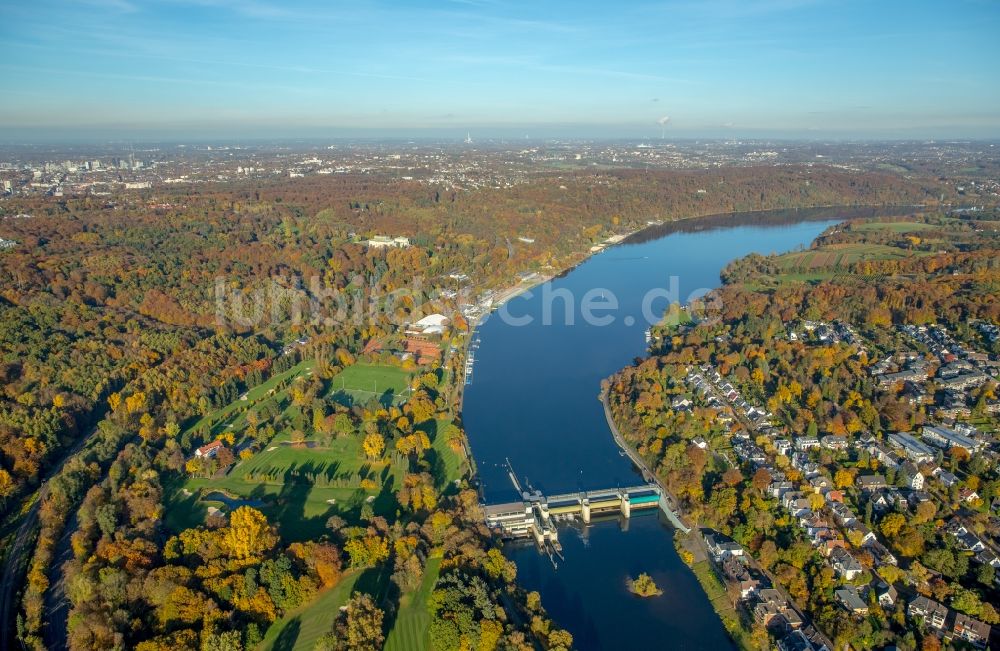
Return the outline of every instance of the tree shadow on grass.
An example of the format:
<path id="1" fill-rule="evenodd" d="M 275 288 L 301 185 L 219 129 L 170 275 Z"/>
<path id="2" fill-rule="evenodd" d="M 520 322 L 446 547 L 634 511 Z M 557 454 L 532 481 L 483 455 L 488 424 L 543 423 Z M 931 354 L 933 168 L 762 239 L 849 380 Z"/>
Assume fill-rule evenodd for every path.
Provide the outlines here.
<path id="1" fill-rule="evenodd" d="M 297 615 L 295 618 L 291 619 L 278 635 L 272 647 L 272 651 L 292 651 L 299 636 L 301 628 L 301 623 L 300 619 Z"/>
<path id="2" fill-rule="evenodd" d="M 310 482 L 303 481 L 292 473 L 295 471 L 291 467 L 285 474 L 282 488 L 276 499 L 274 518 L 281 530 L 283 537 L 292 541 L 300 541 L 309 539 L 316 529 L 315 525 L 305 518 L 305 504 L 312 487 Z"/>
<path id="3" fill-rule="evenodd" d="M 435 448 L 430 448 L 424 452 L 424 461 L 434 481 L 435 487 L 444 494 L 447 490 L 448 486 L 448 478 L 445 464 L 441 454 Z"/>
<path id="4" fill-rule="evenodd" d="M 432 447 L 425 451 L 420 465 L 434 478 L 435 487 L 443 494 L 448 494 L 450 485 L 445 462 L 439 451 Z M 416 428 L 426 433 L 433 445 L 442 434 L 439 430 L 439 424 L 437 420 L 432 419 L 419 424 Z"/>
<path id="5" fill-rule="evenodd" d="M 200 491 L 191 491 L 191 495 L 183 495 L 183 482 L 178 481 L 167 485 L 166 491 L 169 495 L 167 502 L 169 506 L 164 521 L 168 529 L 178 533 L 184 529 L 194 527 L 204 523 L 208 508 L 200 500 Z"/>
<path id="6" fill-rule="evenodd" d="M 375 604 L 384 611 L 383 624 L 383 632 L 387 635 L 392 629 L 398 614 L 400 598 L 401 594 L 398 587 L 391 579 L 392 567 L 391 563 L 384 563 L 379 567 L 366 569 L 358 579 L 354 587 L 354 591 L 370 595 Z"/>

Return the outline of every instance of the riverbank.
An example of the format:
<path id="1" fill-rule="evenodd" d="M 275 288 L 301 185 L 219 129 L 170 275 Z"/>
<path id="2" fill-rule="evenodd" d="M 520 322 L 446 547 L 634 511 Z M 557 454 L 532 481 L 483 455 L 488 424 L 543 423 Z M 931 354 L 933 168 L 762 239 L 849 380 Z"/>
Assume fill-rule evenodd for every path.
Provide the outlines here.
<path id="1" fill-rule="evenodd" d="M 766 643 L 762 646 L 753 636 L 753 632 L 746 626 L 744 618 L 732 603 L 724 585 L 717 576 L 709 558 L 692 564 L 691 569 L 709 600 L 712 606 L 730 637 L 741 651 L 760 651 L 767 648 Z"/>
<path id="2" fill-rule="evenodd" d="M 602 403 L 607 423 L 616 444 L 629 458 L 635 467 L 639 470 L 645 481 L 655 483 L 659 488 L 667 506 L 665 513 L 673 525 L 684 534 L 690 533 L 691 529 L 680 517 L 681 512 L 676 499 L 659 478 L 648 466 L 638 453 L 627 444 L 621 434 L 614 419 L 607 399 L 609 390 L 603 386 L 599 398 Z"/>
<path id="3" fill-rule="evenodd" d="M 552 290 L 579 297 L 597 287 L 617 296 L 619 306 L 613 317 L 600 325 L 543 318 L 547 303 L 539 291 L 516 301 L 516 314 L 531 317 L 519 327 L 498 318 L 478 324 L 474 337 L 475 381 L 466 387 L 461 416 L 475 456 L 483 501 L 492 504 L 517 499 L 509 478 L 511 464 L 520 479 L 549 495 L 635 484 L 642 467 L 610 436 L 608 418 L 598 396 L 603 381 L 648 352 L 644 341 L 646 296 L 663 287 L 664 277 L 678 276 L 679 294 L 719 286 L 721 270 L 734 259 L 756 251 L 788 250 L 807 245 L 823 230 L 856 213 L 851 209 L 838 209 L 718 218 L 729 228 L 702 228 L 706 220 L 688 220 L 699 228 L 633 243 L 608 255 L 594 256 L 550 283 Z M 737 648 L 690 566 L 694 559 L 674 551 L 674 540 L 687 538 L 663 516 L 651 513 L 620 521 L 619 526 L 566 527 L 559 532 L 564 554 L 556 567 L 532 546 L 506 546 L 505 555 L 518 564 L 519 584 L 542 595 L 554 620 L 568 624 L 581 651 L 598 651 L 604 648 L 655 648 L 668 635 L 676 647 L 712 651 Z M 625 578 L 646 572 L 665 590 L 663 598 L 635 600 L 625 588 Z M 677 518 L 690 530 L 684 513 Z M 651 462 L 645 473 L 652 478 Z"/>
<path id="4" fill-rule="evenodd" d="M 465 350 L 461 351 L 466 360 L 469 352 L 468 347 L 475 338 L 477 328 L 489 318 L 492 313 L 511 300 L 557 278 L 564 277 L 595 256 L 622 244 L 634 244 L 653 239 L 658 239 L 675 232 L 686 232 L 689 225 L 696 224 L 706 229 L 729 226 L 722 220 L 739 216 L 772 214 L 783 216 L 790 223 L 830 219 L 829 216 L 817 215 L 803 219 L 800 214 L 805 211 L 828 210 L 843 210 L 848 211 L 871 210 L 880 213 L 922 209 L 923 204 L 827 204 L 780 209 L 760 209 L 719 213 L 715 212 L 692 214 L 665 221 L 649 222 L 645 225 L 624 234 L 616 234 L 606 238 L 600 248 L 581 251 L 572 256 L 576 259 L 552 273 L 539 275 L 529 281 L 522 280 L 499 291 L 489 310 L 468 322 L 468 337 Z M 461 416 L 465 394 L 463 377 L 458 389 L 458 394 L 455 401 L 457 413 Z M 851 219 L 863 217 L 864 215 L 838 216 L 838 219 Z M 690 228 L 695 231 L 700 230 L 697 226 Z M 711 223 L 716 219 L 720 223 Z"/>
<path id="5" fill-rule="evenodd" d="M 752 633 L 730 599 L 725 587 L 715 572 L 700 530 L 687 528 L 680 519 L 681 514 L 689 520 L 690 516 L 677 506 L 677 501 L 658 477 L 648 467 L 635 450 L 625 442 L 615 422 L 607 400 L 608 389 L 603 388 L 600 396 L 608 423 L 616 444 L 625 451 L 647 481 L 655 482 L 669 499 L 673 512 L 667 510 L 668 516 L 681 533 L 674 536 L 675 548 L 689 552 L 692 561 L 689 566 L 731 639 L 741 651 L 759 651 L 762 647 L 753 640 Z"/>
<path id="6" fill-rule="evenodd" d="M 716 212 L 692 214 L 665 221 L 649 222 L 645 225 L 622 234 L 614 234 L 589 250 L 578 252 L 579 259 L 567 264 L 551 274 L 541 274 L 527 282 L 522 280 L 499 291 L 489 312 L 469 323 L 470 339 L 474 333 L 475 327 L 495 311 L 514 298 L 548 282 L 566 275 L 593 257 L 622 244 L 631 244 L 649 235 L 659 238 L 674 231 L 679 224 L 738 216 L 788 213 L 793 221 L 817 221 L 829 218 L 825 216 L 816 216 L 807 220 L 792 217 L 792 213 L 815 210 L 857 210 L 868 209 L 879 212 L 925 208 L 922 204 L 825 204 L 779 209 L 738 210 L 720 213 Z M 726 224 L 706 224 L 707 227 L 720 227 Z M 843 219 L 851 219 L 859 217 L 846 217 Z"/>

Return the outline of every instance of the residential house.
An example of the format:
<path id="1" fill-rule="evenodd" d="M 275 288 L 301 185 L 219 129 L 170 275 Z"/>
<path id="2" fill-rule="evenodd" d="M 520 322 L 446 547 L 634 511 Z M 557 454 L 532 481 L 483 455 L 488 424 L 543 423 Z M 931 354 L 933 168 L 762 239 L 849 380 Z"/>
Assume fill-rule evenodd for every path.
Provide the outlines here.
<path id="1" fill-rule="evenodd" d="M 224 447 L 222 440 L 216 440 L 195 450 L 195 456 L 199 458 L 210 458 L 215 457 L 220 450 Z"/>
<path id="2" fill-rule="evenodd" d="M 984 549 L 977 554 L 975 558 L 979 562 L 986 565 L 989 565 L 995 568 L 1000 568 L 1000 559 L 992 550 Z"/>
<path id="3" fill-rule="evenodd" d="M 811 506 L 809 500 L 800 496 L 799 498 L 789 501 L 787 508 L 791 515 L 796 518 L 809 517 L 812 513 Z"/>
<path id="4" fill-rule="evenodd" d="M 742 600 L 746 600 L 753 596 L 758 590 L 760 586 L 760 581 L 756 579 L 744 579 L 739 582 L 740 597 Z"/>
<path id="5" fill-rule="evenodd" d="M 405 248 L 410 246 L 410 242 L 408 238 L 400 236 L 393 238 L 382 235 L 377 235 L 370 239 L 366 243 L 369 248 Z"/>
<path id="6" fill-rule="evenodd" d="M 817 543 L 829 538 L 828 534 L 832 532 L 830 525 L 824 518 L 817 514 L 811 514 L 809 517 L 800 519 L 799 524 L 805 531 L 808 537 Z"/>
<path id="7" fill-rule="evenodd" d="M 864 615 L 868 613 L 869 609 L 866 603 L 860 596 L 856 587 L 849 585 L 835 591 L 835 595 L 843 607 L 849 612 L 856 615 Z"/>
<path id="8" fill-rule="evenodd" d="M 958 477 L 949 471 L 944 470 L 939 467 L 936 472 L 936 477 L 942 484 L 944 486 L 949 488 L 959 482 Z"/>
<path id="9" fill-rule="evenodd" d="M 853 532 L 857 537 L 860 545 L 865 545 L 877 540 L 877 536 L 870 529 L 860 522 L 856 522 L 848 527 L 847 528 L 849 533 Z"/>
<path id="10" fill-rule="evenodd" d="M 742 556 L 744 553 L 742 546 L 735 542 L 730 540 L 726 540 L 721 536 L 717 534 L 710 534 L 705 536 L 706 545 L 716 560 L 723 558 L 738 556 Z"/>
<path id="11" fill-rule="evenodd" d="M 838 523 L 845 527 L 857 523 L 857 517 L 849 507 L 841 502 L 835 502 L 828 505 L 830 510 L 833 514 Z"/>
<path id="12" fill-rule="evenodd" d="M 980 442 L 956 431 L 944 427 L 924 425 L 922 429 L 922 438 L 929 443 L 939 448 L 947 450 L 956 447 L 963 448 L 971 454 L 977 453 L 981 449 L 982 445 Z"/>
<path id="13" fill-rule="evenodd" d="M 868 540 L 863 543 L 865 549 L 871 553 L 874 559 L 876 566 L 889 565 L 895 566 L 899 563 L 896 558 L 885 545 L 876 539 L 872 540 Z"/>
<path id="14" fill-rule="evenodd" d="M 833 488 L 832 481 L 827 477 L 820 475 L 810 479 L 809 482 L 812 487 L 814 492 L 818 494 L 824 494 Z"/>
<path id="15" fill-rule="evenodd" d="M 797 450 L 804 451 L 811 449 L 819 448 L 820 446 L 819 440 L 815 437 L 800 437 L 795 440 L 795 446 Z"/>
<path id="16" fill-rule="evenodd" d="M 780 499 L 787 493 L 794 490 L 795 486 L 791 481 L 773 481 L 768 488 L 768 492 L 776 499 Z"/>
<path id="17" fill-rule="evenodd" d="M 675 396 L 671 402 L 671 408 L 676 411 L 684 411 L 689 410 L 692 406 L 692 401 L 688 398 L 684 396 Z"/>
<path id="18" fill-rule="evenodd" d="M 959 549 L 976 553 L 981 552 L 987 549 L 985 543 L 971 532 L 966 532 L 964 533 L 958 533 L 954 535 Z"/>
<path id="19" fill-rule="evenodd" d="M 843 503 L 845 496 L 843 490 L 831 490 L 825 493 L 825 498 L 828 503 Z"/>
<path id="20" fill-rule="evenodd" d="M 832 450 L 846 450 L 848 447 L 848 440 L 846 436 L 840 435 L 832 435 L 832 434 L 823 437 L 820 442 L 821 447 Z"/>
<path id="21" fill-rule="evenodd" d="M 900 471 L 900 479 L 905 482 L 908 487 L 914 490 L 922 490 L 924 486 L 924 477 L 915 464 L 911 462 L 907 462 L 902 467 Z"/>
<path id="22" fill-rule="evenodd" d="M 868 492 L 872 492 L 876 490 L 887 488 L 886 478 L 881 475 L 875 474 L 873 475 L 862 475 L 857 478 L 857 486 L 863 491 Z"/>
<path id="23" fill-rule="evenodd" d="M 878 513 L 884 513 L 893 508 L 893 501 L 889 493 L 883 490 L 884 491 L 878 491 L 872 494 L 869 500 L 873 510 Z"/>
<path id="24" fill-rule="evenodd" d="M 978 647 L 984 647 L 988 641 L 990 636 L 991 630 L 990 626 L 978 620 L 973 619 L 961 613 L 957 613 L 953 627 L 953 633 L 954 637 L 965 640 Z"/>
<path id="25" fill-rule="evenodd" d="M 828 530 L 827 533 L 829 537 L 819 542 L 814 541 L 814 544 L 823 556 L 828 557 L 832 554 L 835 549 L 847 549 L 847 543 L 842 539 L 832 530 Z"/>
<path id="26" fill-rule="evenodd" d="M 795 630 L 778 640 L 777 645 L 778 651 L 813 651 L 815 647 L 811 643 L 802 630 Z"/>
<path id="27" fill-rule="evenodd" d="M 977 492 L 971 489 L 966 487 L 960 489 L 959 494 L 960 499 L 968 503 L 972 503 L 977 501 L 981 499 Z"/>
<path id="28" fill-rule="evenodd" d="M 945 606 L 924 596 L 918 596 L 909 603 L 907 613 L 911 618 L 923 620 L 924 625 L 939 630 L 943 629 L 949 612 Z"/>
<path id="29" fill-rule="evenodd" d="M 898 594 L 896 590 L 891 584 L 882 581 L 878 581 L 874 588 L 876 596 L 881 606 L 886 609 L 892 608 L 898 598 Z"/>
<path id="30" fill-rule="evenodd" d="M 753 607 L 754 619 L 765 626 L 769 625 L 772 619 L 788 607 L 788 603 L 778 590 L 771 588 L 757 590 L 757 601 Z"/>
<path id="31" fill-rule="evenodd" d="M 863 568 L 858 560 L 843 548 L 838 548 L 833 550 L 830 556 L 831 565 L 837 574 L 841 577 L 847 580 L 852 580 L 858 576 L 863 572 Z"/>

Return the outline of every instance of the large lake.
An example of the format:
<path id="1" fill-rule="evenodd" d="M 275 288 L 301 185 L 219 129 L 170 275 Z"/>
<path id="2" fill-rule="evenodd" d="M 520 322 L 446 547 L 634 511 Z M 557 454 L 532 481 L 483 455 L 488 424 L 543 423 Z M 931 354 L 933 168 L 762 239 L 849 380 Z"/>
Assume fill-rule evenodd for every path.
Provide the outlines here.
<path id="1" fill-rule="evenodd" d="M 591 258 L 563 276 L 514 299 L 478 327 L 473 382 L 466 387 L 463 416 L 487 502 L 511 501 L 518 497 L 507 474 L 507 458 L 520 480 L 549 494 L 643 483 L 640 477 L 612 440 L 598 396 L 601 381 L 646 353 L 645 330 L 650 326 L 645 314 L 660 315 L 668 302 L 664 297 L 642 306 L 653 289 L 683 302 L 720 284 L 719 273 L 728 262 L 752 252 L 782 252 L 807 245 L 829 225 L 849 218 L 900 213 L 904 210 L 836 208 L 723 215 L 675 222 L 647 230 Z M 614 519 L 582 529 L 568 526 L 559 531 L 565 557 L 556 567 L 532 545 L 508 545 L 507 554 L 519 565 L 518 580 L 526 589 L 539 591 L 550 615 L 573 634 L 578 649 L 694 649 L 717 650 L 734 648 L 697 581 L 673 549 L 671 529 L 658 514 L 648 512 L 625 523 Z M 662 597 L 640 600 L 626 592 L 625 577 L 647 571 L 664 591 Z M 591 309 L 591 315 L 611 323 L 588 323 L 581 308 L 586 297 L 594 307 L 617 300 L 617 309 Z"/>

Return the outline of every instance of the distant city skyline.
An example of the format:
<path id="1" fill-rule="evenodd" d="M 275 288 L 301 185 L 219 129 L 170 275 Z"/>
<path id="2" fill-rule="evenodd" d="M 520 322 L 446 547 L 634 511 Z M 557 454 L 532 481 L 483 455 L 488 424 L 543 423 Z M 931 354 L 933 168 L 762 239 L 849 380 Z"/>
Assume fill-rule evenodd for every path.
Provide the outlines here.
<path id="1" fill-rule="evenodd" d="M 454 138 L 578 137 L 583 138 L 1000 138 L 1000 42 L 1000 3 L 988 0 L 961 0 L 952 3 L 797 0 L 690 0 L 615 7 L 611 3 L 457 0 L 450 2 L 279 3 L 275 0 L 78 0 L 66 2 L 43 0 L 6 5 L 0 33 L 4 101 L 0 103 L 0 139 L 115 138 L 303 138 L 307 137 Z"/>

